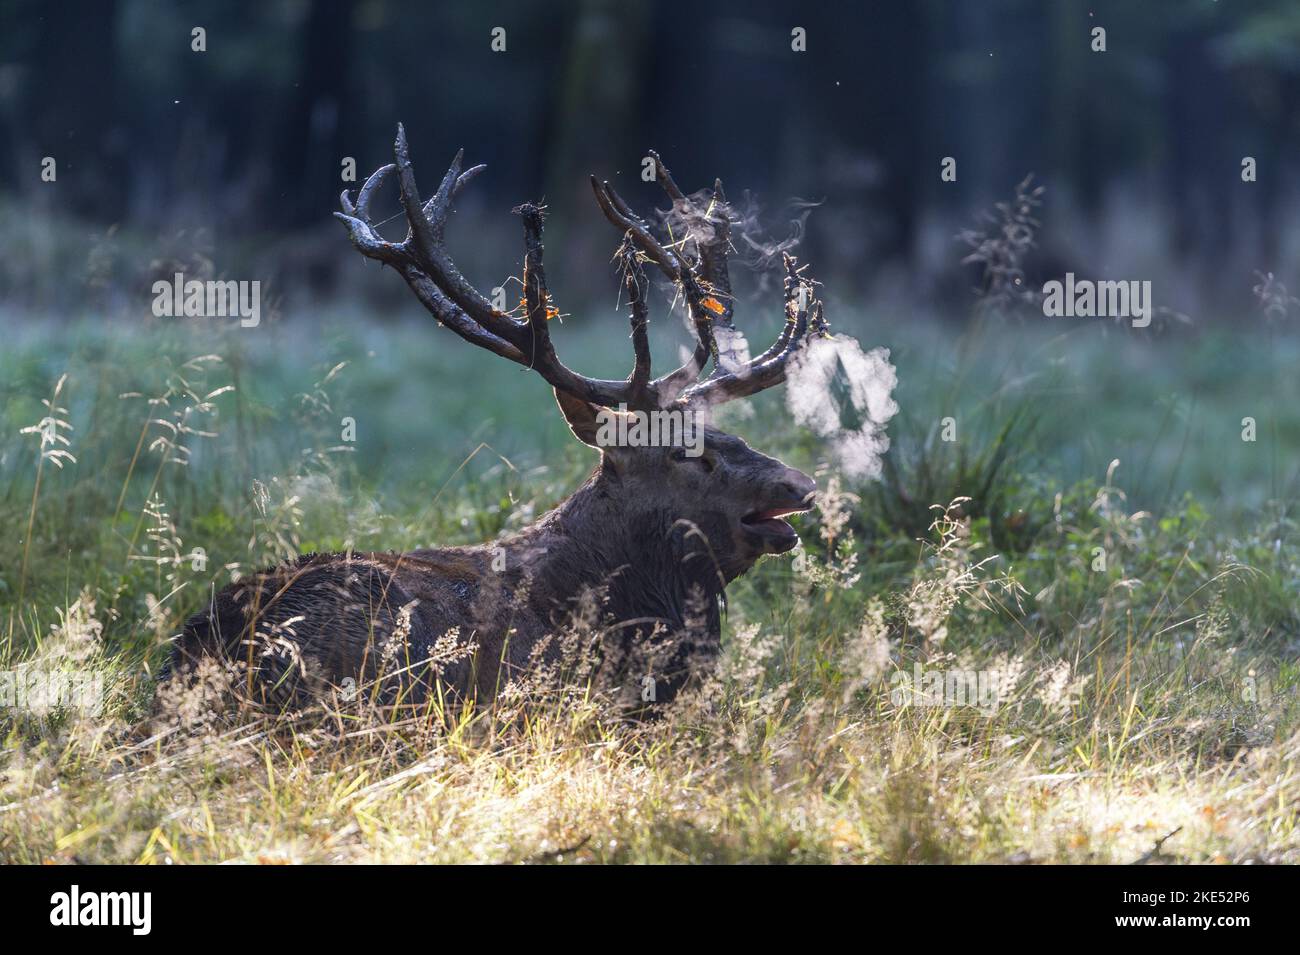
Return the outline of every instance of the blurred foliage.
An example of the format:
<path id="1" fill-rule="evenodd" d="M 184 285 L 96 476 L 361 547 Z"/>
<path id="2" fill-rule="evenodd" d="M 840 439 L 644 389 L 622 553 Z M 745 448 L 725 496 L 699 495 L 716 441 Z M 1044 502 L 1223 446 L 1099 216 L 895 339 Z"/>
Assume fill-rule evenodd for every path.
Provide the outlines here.
<path id="1" fill-rule="evenodd" d="M 465 258 L 518 261 L 518 238 L 506 212 L 522 200 L 545 198 L 553 208 L 552 234 L 567 254 L 552 257 L 553 285 L 579 302 L 605 293 L 599 268 L 612 240 L 589 199 L 586 174 L 609 176 L 637 204 L 662 201 L 635 173 L 647 148 L 661 150 L 683 183 L 701 187 L 720 174 L 736 199 L 750 189 L 780 226 L 779 208 L 792 196 L 821 201 L 803 246 L 822 274 L 855 294 L 903 269 L 919 295 L 949 303 L 965 289 L 947 279 L 933 282 L 933 250 L 1031 171 L 1046 186 L 1049 204 L 1040 271 L 1114 271 L 1125 263 L 1098 229 L 1149 228 L 1150 259 L 1126 263 L 1187 291 L 1173 306 L 1189 312 L 1205 299 L 1232 300 L 1242 276 L 1283 266 L 1300 149 L 1300 12 L 1287 0 L 1150 4 L 1097 0 L 820 4 L 598 0 L 405 3 L 398 0 L 274 0 L 258 3 L 4 0 L 0 61 L 0 197 L 37 236 L 36 268 L 5 275 L 11 298 L 57 313 L 80 301 L 27 278 L 68 263 L 61 245 L 42 230 L 120 231 L 121 284 L 146 268 L 168 236 L 208 234 L 219 272 L 278 279 L 285 294 L 335 291 L 346 249 L 331 224 L 343 157 L 354 157 L 360 177 L 387 160 L 396 122 L 406 122 L 418 171 L 432 181 L 458 146 L 490 168 L 461 203 L 475 237 Z M 1237 167 L 1244 154 L 1259 159 L 1260 179 L 1243 190 Z M 39 180 L 40 158 L 59 160 L 58 188 Z M 938 179 L 943 155 L 959 159 L 957 182 Z M 808 52 L 790 51 L 792 25 L 808 29 Z M 490 30 L 507 29 L 507 52 L 490 51 Z M 1088 48 L 1096 25 L 1108 30 L 1105 54 Z M 207 52 L 190 50 L 194 26 L 207 30 Z M 335 241 L 303 238 L 319 230 Z"/>

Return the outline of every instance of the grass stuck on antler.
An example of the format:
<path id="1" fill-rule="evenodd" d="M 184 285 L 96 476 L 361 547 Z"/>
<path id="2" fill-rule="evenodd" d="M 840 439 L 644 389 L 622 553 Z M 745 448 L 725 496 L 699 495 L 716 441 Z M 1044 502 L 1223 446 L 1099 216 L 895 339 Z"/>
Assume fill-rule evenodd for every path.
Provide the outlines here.
<path id="1" fill-rule="evenodd" d="M 617 256 L 623 267 L 636 365 L 625 381 L 593 379 L 572 371 L 558 357 L 547 322 L 559 313 L 547 285 L 543 261 L 543 207 L 529 202 L 514 208 L 524 228 L 523 320 L 501 311 L 463 278 L 443 243 L 448 219 L 455 196 L 485 167 L 462 170 L 463 151 L 458 152 L 431 199 L 421 201 L 404 128 L 399 125 L 394 146 L 394 162 L 377 169 L 360 189 L 355 203 L 345 189 L 336 216 L 345 226 L 354 247 L 365 256 L 397 269 L 419 300 L 440 323 L 471 344 L 532 369 L 557 390 L 598 405 L 646 410 L 666 408 L 677 403 L 711 406 L 779 385 L 810 335 L 827 336 L 829 331 L 815 284 L 793 257 L 785 254 L 785 323 L 777 340 L 759 356 L 730 368 L 721 366 L 714 327 L 735 331 L 728 261 L 730 213 L 719 180 L 704 208 L 683 193 L 658 155 L 652 152 L 657 179 L 684 222 L 707 222 L 708 231 L 692 233 L 691 241 L 661 243 L 643 218 L 637 215 L 607 181 L 590 178 L 597 205 L 622 236 Z M 695 338 L 693 353 L 678 369 L 651 381 L 647 307 L 643 263 L 657 267 L 674 286 L 688 310 Z M 370 209 L 375 195 L 393 173 L 397 175 L 408 232 L 401 242 L 388 241 L 377 233 Z M 698 381 L 712 360 L 714 372 Z"/>

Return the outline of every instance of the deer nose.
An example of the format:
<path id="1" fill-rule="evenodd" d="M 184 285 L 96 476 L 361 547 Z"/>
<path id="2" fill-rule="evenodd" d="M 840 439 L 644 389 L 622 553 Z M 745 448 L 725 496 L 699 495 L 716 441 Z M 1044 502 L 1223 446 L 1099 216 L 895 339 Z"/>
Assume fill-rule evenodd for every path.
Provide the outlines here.
<path id="1" fill-rule="evenodd" d="M 811 506 L 815 498 L 817 486 L 815 480 L 802 472 L 790 468 L 779 485 L 784 493 L 788 494 L 790 499 Z"/>

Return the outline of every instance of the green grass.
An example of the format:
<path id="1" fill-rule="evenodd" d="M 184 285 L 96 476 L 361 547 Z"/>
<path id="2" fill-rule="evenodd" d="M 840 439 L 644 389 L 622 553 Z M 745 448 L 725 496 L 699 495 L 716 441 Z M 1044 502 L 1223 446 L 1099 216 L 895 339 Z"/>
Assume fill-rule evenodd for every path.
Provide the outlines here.
<path id="1" fill-rule="evenodd" d="M 717 679 L 661 723 L 631 727 L 580 688 L 420 722 L 297 727 L 254 722 L 156 738 L 141 729 L 165 642 L 213 585 L 297 551 L 407 547 L 480 541 L 537 517 L 576 486 L 593 457 L 570 438 L 538 380 L 417 321 L 381 327 L 341 310 L 290 326 L 80 324 L 14 335 L 0 358 L 0 512 L 12 543 L 0 556 L 0 671 L 75 669 L 100 673 L 109 700 L 100 714 L 0 712 L 0 861 L 48 861 L 1134 861 L 1174 829 L 1162 852 L 1187 861 L 1300 861 L 1300 729 L 1296 704 L 1300 538 L 1293 510 L 1300 428 L 1296 341 L 1263 330 L 1195 334 L 1180 327 L 1148 340 L 1095 324 L 986 324 L 960 338 L 883 313 L 846 324 L 866 344 L 888 344 L 900 374 L 891 448 L 883 480 L 848 487 L 823 465 L 829 451 L 787 423 L 780 393 L 764 395 L 730 424 L 754 444 L 820 476 L 823 506 L 803 527 L 803 553 L 765 562 L 730 588 L 724 665 Z M 1006 690 L 994 707 L 902 705 L 894 672 L 980 670 Z M 584 372 L 624 373 L 623 325 L 613 317 L 602 327 L 564 326 L 560 347 Z M 62 375 L 57 426 L 76 462 L 43 459 L 37 424 Z M 1258 441 L 1240 440 L 1245 416 L 1257 419 Z M 342 441 L 343 418 L 355 419 L 356 443 Z M 955 419 L 956 442 L 941 439 L 947 416 Z"/>

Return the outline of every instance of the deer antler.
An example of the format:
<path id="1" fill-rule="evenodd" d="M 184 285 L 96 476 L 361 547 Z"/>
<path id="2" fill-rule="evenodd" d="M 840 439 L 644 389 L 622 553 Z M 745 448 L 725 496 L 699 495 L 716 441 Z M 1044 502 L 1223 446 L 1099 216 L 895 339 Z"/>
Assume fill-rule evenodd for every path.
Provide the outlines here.
<path id="1" fill-rule="evenodd" d="M 807 266 L 800 267 L 793 256 L 784 253 L 783 258 L 786 271 L 784 286 L 786 322 L 777 340 L 762 353 L 732 371 L 719 373 L 688 388 L 683 395 L 684 400 L 711 405 L 750 395 L 785 382 L 789 362 L 799 353 L 808 340 L 809 331 L 820 337 L 829 337 L 829 325 L 825 319 L 822 302 L 814 296 L 816 283 L 803 274 Z"/>
<path id="2" fill-rule="evenodd" d="M 346 189 L 341 196 L 342 212 L 334 213 L 347 227 L 353 246 L 364 255 L 397 269 L 422 304 L 444 325 L 470 343 L 537 371 L 553 388 L 595 404 L 649 410 L 680 402 L 715 403 L 749 395 L 784 381 L 786 365 L 805 343 L 809 328 L 826 333 L 820 302 L 813 298 L 815 284 L 786 256 L 786 323 L 777 341 L 765 352 L 736 369 L 720 369 L 714 324 L 733 330 L 733 307 L 727 260 L 730 220 L 720 181 L 716 182 L 710 202 L 704 207 L 682 193 L 658 156 L 652 153 L 659 180 L 688 229 L 687 237 L 662 246 L 645 221 L 634 213 L 608 183 L 591 178 L 597 201 L 608 219 L 624 233 L 618 254 L 629 304 L 635 365 L 627 380 L 593 379 L 574 372 L 561 362 L 550 339 L 548 320 L 554 312 L 546 282 L 543 261 L 543 208 L 529 202 L 514 209 L 524 224 L 524 317 L 522 321 L 496 308 L 462 276 L 445 249 L 444 232 L 451 203 L 462 188 L 486 167 L 480 165 L 462 171 L 463 152 L 458 152 L 432 199 L 420 201 L 403 126 L 399 125 L 394 146 L 394 161 L 370 175 L 353 203 Z M 653 262 L 678 287 L 687 304 L 696 338 L 694 353 L 680 368 L 652 381 L 643 259 Z M 401 242 L 386 241 L 376 230 L 369 211 L 376 192 L 395 170 L 409 231 Z M 711 358 L 715 373 L 704 381 L 697 380 Z"/>

